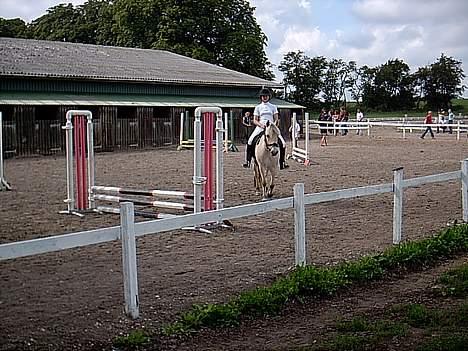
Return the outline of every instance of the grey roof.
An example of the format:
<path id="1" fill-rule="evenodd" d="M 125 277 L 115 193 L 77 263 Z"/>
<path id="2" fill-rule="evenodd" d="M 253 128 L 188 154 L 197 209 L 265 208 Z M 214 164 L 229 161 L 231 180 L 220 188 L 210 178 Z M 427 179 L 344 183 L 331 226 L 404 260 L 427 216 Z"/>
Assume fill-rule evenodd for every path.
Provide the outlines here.
<path id="1" fill-rule="evenodd" d="M 212 85 L 258 87 L 264 86 L 275 88 L 281 88 L 280 84 L 190 58 L 166 51 L 157 50 L 115 47 L 50 41 L 10 38 L 0 38 L 0 76 L 37 77 L 72 79 L 107 80 L 116 81 L 182 84 Z"/>

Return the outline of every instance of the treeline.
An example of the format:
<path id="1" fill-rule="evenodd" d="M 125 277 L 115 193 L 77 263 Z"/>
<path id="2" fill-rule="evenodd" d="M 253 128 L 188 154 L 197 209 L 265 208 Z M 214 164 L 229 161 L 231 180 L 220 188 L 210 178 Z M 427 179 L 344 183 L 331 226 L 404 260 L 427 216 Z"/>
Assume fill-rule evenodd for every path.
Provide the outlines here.
<path id="1" fill-rule="evenodd" d="M 264 49 L 268 39 L 257 23 L 253 13 L 253 9 L 246 0 L 215 0 L 193 1 L 165 0 L 89 0 L 84 4 L 75 7 L 71 4 L 62 4 L 49 8 L 46 14 L 28 23 L 20 19 L 0 19 L 0 36 L 116 46 L 166 50 L 245 73 L 270 80 L 274 77 Z"/>
<path id="2" fill-rule="evenodd" d="M 256 21 L 253 11 L 247 0 L 212 0 L 194 1 L 166 0 L 89 0 L 84 4 L 75 7 L 71 4 L 62 4 L 49 8 L 46 14 L 28 23 L 20 19 L 0 19 L 0 36 L 61 41 L 92 44 L 166 50 L 269 80 L 273 79 L 272 66 L 265 53 L 267 38 Z M 465 77 L 460 61 L 443 54 L 432 64 L 419 68 L 412 73 L 408 64 L 397 58 L 375 67 L 359 66 L 353 61 L 346 62 L 340 59 L 327 59 L 321 56 L 309 57 L 300 51 L 287 53 L 277 68 L 284 74 L 283 83 L 286 87 L 283 98 L 312 109 L 335 108 L 345 105 L 348 97 L 367 110 L 391 111 L 418 108 L 448 108 L 452 99 L 458 97 L 465 88 L 462 84 Z"/>
<path id="3" fill-rule="evenodd" d="M 433 63 L 419 68 L 412 74 L 407 63 L 399 59 L 388 60 L 385 64 L 374 67 L 363 66 L 358 67 L 355 61 L 346 62 L 340 59 L 329 59 L 319 56 L 310 58 L 300 51 L 286 54 L 278 67 L 284 76 L 286 99 L 318 111 L 319 107 L 334 108 L 345 105 L 348 97 L 357 102 L 358 106 L 371 110 L 385 111 L 406 110 L 425 108 L 449 108 L 451 100 L 458 97 L 465 88 L 462 84 L 465 77 L 462 67 L 462 62 L 443 54 Z"/>

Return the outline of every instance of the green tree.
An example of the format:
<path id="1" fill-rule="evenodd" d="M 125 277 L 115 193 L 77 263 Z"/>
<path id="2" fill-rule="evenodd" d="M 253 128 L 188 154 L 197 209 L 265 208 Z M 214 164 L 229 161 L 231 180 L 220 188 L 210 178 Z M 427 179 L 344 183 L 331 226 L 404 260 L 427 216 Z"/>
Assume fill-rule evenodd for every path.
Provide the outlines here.
<path id="1" fill-rule="evenodd" d="M 33 21 L 30 26 L 31 36 L 35 39 L 51 40 L 56 41 L 79 42 L 83 42 L 79 32 L 80 14 L 73 6 L 70 2 L 69 4 L 61 4 L 48 9 L 46 14 Z"/>
<path id="2" fill-rule="evenodd" d="M 230 1 L 220 0 L 188 1 L 170 0 L 165 2 L 165 9 L 161 18 L 157 39 L 153 44 L 154 48 L 169 50 L 181 54 L 249 74 L 268 79 L 273 78 L 269 63 L 264 50 L 267 40 L 265 35 L 257 23 L 253 13 L 253 9 L 246 0 L 236 0 Z"/>
<path id="3" fill-rule="evenodd" d="M 299 104 L 304 105 L 309 108 L 317 108 L 320 104 L 318 96 L 322 88 L 322 81 L 323 73 L 327 65 L 326 59 L 321 56 L 310 58 L 301 51 L 290 52 L 285 55 L 278 68 L 283 74 L 283 83 L 288 91 L 285 98 Z"/>
<path id="4" fill-rule="evenodd" d="M 343 102 L 346 106 L 346 91 L 354 84 L 354 79 L 353 72 L 355 72 L 356 63 L 353 61 L 345 62 L 341 59 L 332 59 L 327 62 L 327 67 L 324 74 L 322 92 L 326 105 L 338 107 Z"/>
<path id="5" fill-rule="evenodd" d="M 366 86 L 364 90 L 363 99 L 366 106 L 372 108 L 386 111 L 406 109 L 414 107 L 413 90 L 413 76 L 409 73 L 410 69 L 406 63 L 398 59 L 390 60 L 386 63 L 366 72 Z"/>
<path id="6" fill-rule="evenodd" d="M 22 20 L 18 18 L 12 19 L 8 19 L 0 18 L 0 37 L 26 38 L 28 34 L 27 24 Z"/>
<path id="7" fill-rule="evenodd" d="M 465 86 L 462 85 L 462 82 L 465 77 L 461 61 L 459 61 L 442 53 L 439 59 L 434 63 L 418 71 L 419 85 L 419 89 L 423 92 L 426 102 L 429 107 L 434 109 L 439 108 L 448 108 L 450 105 L 450 101 L 463 93 Z"/>

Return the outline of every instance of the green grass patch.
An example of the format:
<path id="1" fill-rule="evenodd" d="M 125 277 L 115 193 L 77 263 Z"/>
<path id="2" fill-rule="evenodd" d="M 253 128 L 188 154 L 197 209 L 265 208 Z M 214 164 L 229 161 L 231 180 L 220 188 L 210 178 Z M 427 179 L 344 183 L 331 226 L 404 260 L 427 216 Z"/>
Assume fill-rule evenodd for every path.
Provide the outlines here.
<path id="1" fill-rule="evenodd" d="M 114 339 L 113 344 L 115 347 L 126 350 L 139 350 L 137 349 L 146 345 L 150 342 L 150 338 L 147 332 L 140 329 L 131 331 L 127 336 L 119 336 Z"/>
<path id="2" fill-rule="evenodd" d="M 298 300 L 307 296 L 319 297 L 332 295 L 339 290 L 356 283 L 364 283 L 380 279 L 386 274 L 392 271 L 402 269 L 412 269 L 433 264 L 443 258 L 451 257 L 455 254 L 468 251 L 468 225 L 460 225 L 445 230 L 435 237 L 415 242 L 404 243 L 386 250 L 381 254 L 364 257 L 354 262 L 345 263 L 335 267 L 318 267 L 312 266 L 298 267 L 287 276 L 280 278 L 268 287 L 262 287 L 242 293 L 231 301 L 225 304 L 216 304 L 196 305 L 189 311 L 181 315 L 178 321 L 163 328 L 163 334 L 168 335 L 188 334 L 205 327 L 220 327 L 237 325 L 241 319 L 276 314 L 291 300 Z"/>
<path id="3" fill-rule="evenodd" d="M 453 296 L 462 297 L 468 297 L 468 263 L 458 268 L 450 271 L 446 272 L 439 278 L 438 283 L 442 285 L 441 289 L 444 294 Z"/>
<path id="4" fill-rule="evenodd" d="M 415 350 L 419 351 L 466 351 L 468 347 L 468 334 L 453 334 L 455 335 L 440 336 L 434 337 L 424 343 Z"/>

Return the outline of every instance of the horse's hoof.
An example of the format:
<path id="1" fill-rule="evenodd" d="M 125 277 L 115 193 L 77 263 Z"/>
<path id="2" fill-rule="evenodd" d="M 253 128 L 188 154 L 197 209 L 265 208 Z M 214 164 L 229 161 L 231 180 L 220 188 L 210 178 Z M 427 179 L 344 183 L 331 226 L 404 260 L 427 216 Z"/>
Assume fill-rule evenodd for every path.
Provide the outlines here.
<path id="1" fill-rule="evenodd" d="M 255 194 L 255 195 L 259 196 L 257 195 L 261 195 L 262 194 L 258 191 L 256 191 Z"/>

